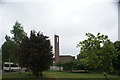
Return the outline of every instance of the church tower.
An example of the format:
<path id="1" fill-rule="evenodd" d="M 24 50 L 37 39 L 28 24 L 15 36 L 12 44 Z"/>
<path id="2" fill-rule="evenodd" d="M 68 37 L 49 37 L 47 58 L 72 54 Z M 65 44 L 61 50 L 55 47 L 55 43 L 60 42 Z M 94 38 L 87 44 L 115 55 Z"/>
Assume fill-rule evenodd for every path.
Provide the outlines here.
<path id="1" fill-rule="evenodd" d="M 54 49 L 55 53 L 55 63 L 58 63 L 59 61 L 59 36 L 58 35 L 54 35 L 54 47 L 55 51 Z"/>

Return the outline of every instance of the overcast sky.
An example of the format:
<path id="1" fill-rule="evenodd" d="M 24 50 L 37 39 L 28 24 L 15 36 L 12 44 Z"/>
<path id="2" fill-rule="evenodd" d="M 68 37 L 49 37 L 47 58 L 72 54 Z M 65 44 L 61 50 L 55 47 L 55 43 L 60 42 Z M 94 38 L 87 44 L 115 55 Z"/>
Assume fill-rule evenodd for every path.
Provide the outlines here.
<path id="1" fill-rule="evenodd" d="M 118 40 L 118 7 L 117 2 L 108 1 L 108 0 L 105 2 L 101 1 L 87 0 L 49 0 L 43 1 L 45 0 L 41 0 L 38 2 L 25 2 L 22 0 L 24 2 L 16 2 L 8 0 L 8 3 L 7 0 L 4 3 L 3 0 L 0 4 L 0 19 L 0 47 L 5 41 L 5 39 L 4 38 L 6 34 L 12 36 L 10 33 L 10 30 L 12 30 L 13 26 L 15 23 L 17 21 L 21 23 L 25 31 L 29 35 L 31 30 L 34 30 L 43 32 L 43 34 L 49 36 L 49 38 L 51 41 L 52 46 L 54 42 L 54 34 L 55 34 L 59 35 L 60 41 L 60 54 L 63 55 L 71 55 L 75 56 L 79 54 L 79 48 L 76 48 L 76 45 L 81 41 L 85 39 L 86 39 L 85 34 L 89 32 L 95 34 L 95 35 L 99 32 L 103 34 L 108 35 L 110 40 L 113 41 L 113 42 Z"/>

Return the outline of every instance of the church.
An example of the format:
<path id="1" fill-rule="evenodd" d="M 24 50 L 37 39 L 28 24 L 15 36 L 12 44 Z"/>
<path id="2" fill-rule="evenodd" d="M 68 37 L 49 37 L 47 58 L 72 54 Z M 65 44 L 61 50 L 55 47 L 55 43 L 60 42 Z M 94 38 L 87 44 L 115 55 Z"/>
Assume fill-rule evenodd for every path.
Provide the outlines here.
<path id="1" fill-rule="evenodd" d="M 54 52 L 55 56 L 54 59 L 54 63 L 59 63 L 60 62 L 64 63 L 72 61 L 75 59 L 75 56 L 67 55 L 60 55 L 59 52 L 59 36 L 58 35 L 54 35 Z"/>

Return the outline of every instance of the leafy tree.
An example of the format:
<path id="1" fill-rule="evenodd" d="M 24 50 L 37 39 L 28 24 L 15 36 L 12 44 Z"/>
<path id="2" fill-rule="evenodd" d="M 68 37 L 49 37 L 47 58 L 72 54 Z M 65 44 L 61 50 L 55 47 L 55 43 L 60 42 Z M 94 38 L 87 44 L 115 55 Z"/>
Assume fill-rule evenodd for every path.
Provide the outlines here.
<path id="1" fill-rule="evenodd" d="M 16 62 L 15 54 L 16 50 L 15 52 L 16 47 L 16 43 L 15 45 L 14 43 L 9 36 L 6 35 L 5 40 L 6 38 L 6 42 L 2 45 L 2 62 L 5 62 L 10 60 L 14 62 Z"/>
<path id="2" fill-rule="evenodd" d="M 23 29 L 23 28 L 20 23 L 16 21 L 14 27 L 13 25 L 13 30 L 11 30 L 11 34 L 13 34 L 13 35 L 12 39 L 11 37 L 7 35 L 5 36 L 6 42 L 3 43 L 2 48 L 2 62 L 9 61 L 9 60 L 15 62 L 17 62 L 17 48 L 19 44 L 23 38 L 24 36 L 25 38 L 26 34 Z"/>
<path id="3" fill-rule="evenodd" d="M 11 34 L 15 35 L 13 37 L 14 42 L 17 44 L 19 44 L 23 38 L 24 36 L 25 38 L 26 34 L 23 29 L 23 28 L 20 23 L 16 21 L 14 27 L 13 25 L 13 30 L 11 30 Z"/>
<path id="4" fill-rule="evenodd" d="M 48 69 L 49 69 L 49 68 L 52 63 L 53 58 L 52 58 L 53 56 L 52 51 L 52 47 L 50 43 L 50 41 L 47 36 L 45 36 L 41 33 L 40 32 L 38 33 L 34 32 L 36 31 L 31 31 L 30 37 L 27 37 L 27 36 L 24 38 L 23 39 L 19 46 L 19 56 L 18 54 L 19 58 L 19 62 L 22 67 L 26 67 L 26 68 L 30 69 L 35 76 L 39 77 L 39 72 L 41 77 L 42 75 L 42 71 L 44 71 Z"/>
<path id="5" fill-rule="evenodd" d="M 79 58 L 81 62 L 85 63 L 89 69 L 98 69 L 103 71 L 104 72 L 108 72 L 113 70 L 112 58 L 113 60 L 115 57 L 115 51 L 116 51 L 114 46 L 112 42 L 107 38 L 109 37 L 105 35 L 101 35 L 99 32 L 96 36 L 90 33 L 86 33 L 86 35 L 88 38 L 86 40 L 79 42 L 80 43 L 76 46 L 80 47 L 81 50 L 79 56 L 78 54 L 78 58 Z"/>
<path id="6" fill-rule="evenodd" d="M 115 43 L 114 41 L 114 45 L 117 51 L 116 53 L 116 57 L 113 61 L 113 68 L 114 66 L 115 70 L 119 70 L 120 72 L 120 41 L 116 41 Z"/>

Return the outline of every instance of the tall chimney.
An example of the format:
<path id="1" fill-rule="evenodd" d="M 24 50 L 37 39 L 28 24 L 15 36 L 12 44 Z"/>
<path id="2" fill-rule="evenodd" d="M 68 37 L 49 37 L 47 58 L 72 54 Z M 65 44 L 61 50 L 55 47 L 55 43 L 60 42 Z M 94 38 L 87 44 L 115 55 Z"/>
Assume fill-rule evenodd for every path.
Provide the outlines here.
<path id="1" fill-rule="evenodd" d="M 58 63 L 59 61 L 59 36 L 58 35 L 54 35 L 54 43 L 55 55 L 55 63 Z"/>

